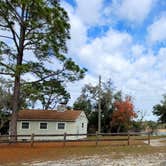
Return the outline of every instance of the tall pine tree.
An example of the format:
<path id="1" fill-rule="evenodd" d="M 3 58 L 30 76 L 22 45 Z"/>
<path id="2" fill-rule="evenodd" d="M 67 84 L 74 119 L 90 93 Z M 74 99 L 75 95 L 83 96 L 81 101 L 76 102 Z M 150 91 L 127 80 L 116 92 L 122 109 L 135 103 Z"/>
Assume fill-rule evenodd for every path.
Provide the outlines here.
<path id="1" fill-rule="evenodd" d="M 10 133 L 13 135 L 17 135 L 17 114 L 20 109 L 21 105 L 20 100 L 20 90 L 23 82 L 25 84 L 38 83 L 42 83 L 51 79 L 56 79 L 62 82 L 78 80 L 84 76 L 85 69 L 80 69 L 80 67 L 73 62 L 72 59 L 66 57 L 67 49 L 66 42 L 70 37 L 69 31 L 70 27 L 69 20 L 68 16 L 66 12 L 60 5 L 59 0 L 33 0 L 29 1 L 25 0 L 0 0 L 0 29 L 2 33 L 0 35 L 0 74 L 6 77 L 11 77 L 13 80 L 13 88 L 12 113 L 10 129 Z M 33 82 L 27 82 L 26 77 L 28 72 L 32 76 L 33 74 Z M 54 62 L 56 58 L 60 63 L 54 63 L 58 65 L 55 65 L 49 68 L 49 65 L 53 60 Z"/>

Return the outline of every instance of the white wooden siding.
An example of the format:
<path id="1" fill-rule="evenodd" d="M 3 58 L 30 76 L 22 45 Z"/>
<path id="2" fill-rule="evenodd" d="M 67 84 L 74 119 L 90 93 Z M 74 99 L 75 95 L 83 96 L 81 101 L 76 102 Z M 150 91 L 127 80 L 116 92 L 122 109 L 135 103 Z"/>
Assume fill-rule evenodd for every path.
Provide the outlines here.
<path id="1" fill-rule="evenodd" d="M 33 133 L 38 135 L 43 134 L 65 134 L 63 133 L 72 134 L 86 134 L 87 132 L 87 127 L 88 121 L 84 112 L 82 112 L 78 118 L 73 122 L 64 122 L 65 124 L 65 129 L 58 129 L 58 124 L 60 121 L 59 122 L 49 121 L 27 121 L 29 120 L 23 121 L 18 121 L 17 124 L 17 134 L 20 135 L 30 135 Z M 63 139 L 63 137 L 35 137 L 36 140 L 54 140 Z M 22 129 L 22 122 L 29 122 L 29 129 Z M 87 136 L 68 136 L 67 139 L 77 139 L 84 138 Z M 40 123 L 43 123 L 41 122 L 47 123 L 47 129 L 40 129 Z M 24 137 L 18 137 L 18 139 L 28 139 L 30 138 Z M 84 123 L 84 127 L 82 129 L 82 123 Z"/>
<path id="2" fill-rule="evenodd" d="M 86 116 L 84 112 L 81 112 L 80 116 L 77 118 L 76 122 L 77 130 L 77 134 L 87 134 L 87 129 L 88 121 Z M 77 138 L 86 138 L 86 136 L 80 136 Z M 84 123 L 84 127 L 82 129 L 82 123 Z"/>

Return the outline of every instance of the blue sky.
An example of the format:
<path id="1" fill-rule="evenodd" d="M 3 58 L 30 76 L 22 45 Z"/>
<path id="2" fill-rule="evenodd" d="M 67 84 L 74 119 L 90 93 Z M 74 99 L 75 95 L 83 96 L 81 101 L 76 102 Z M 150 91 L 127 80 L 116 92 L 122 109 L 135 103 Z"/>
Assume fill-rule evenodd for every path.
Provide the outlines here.
<path id="1" fill-rule="evenodd" d="M 98 80 L 98 75 L 101 75 L 103 81 L 111 78 L 116 88 L 123 91 L 126 94 L 132 95 L 134 98 L 135 109 L 142 109 L 145 114 L 145 119 L 150 119 L 157 120 L 152 114 L 152 106 L 159 103 L 162 98 L 162 94 L 166 93 L 166 23 L 166 0 L 83 0 L 64 0 L 60 2 L 68 13 L 70 19 L 71 29 L 71 39 L 68 43 L 68 55 L 72 57 L 79 65 L 88 69 L 87 75 L 84 79 L 69 86 L 68 88 L 72 94 L 71 103 L 80 95 L 81 88 L 84 84 L 89 83 L 96 84 Z"/>

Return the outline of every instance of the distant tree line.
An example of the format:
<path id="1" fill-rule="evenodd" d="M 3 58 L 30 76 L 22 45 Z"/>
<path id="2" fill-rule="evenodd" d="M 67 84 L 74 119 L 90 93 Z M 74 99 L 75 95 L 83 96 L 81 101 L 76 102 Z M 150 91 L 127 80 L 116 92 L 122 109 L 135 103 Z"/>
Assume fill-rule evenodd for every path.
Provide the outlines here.
<path id="1" fill-rule="evenodd" d="M 101 88 L 101 132 L 125 132 L 130 130 L 133 131 L 144 131 L 148 129 L 153 132 L 157 129 L 158 124 L 165 123 L 166 123 L 166 95 L 162 96 L 165 98 L 161 101 L 161 103 L 154 106 L 153 109 L 153 114 L 158 116 L 158 122 L 153 121 L 151 120 L 147 121 L 144 119 L 146 115 L 147 111 L 139 110 L 135 110 L 132 99 L 132 97 L 127 95 L 123 95 L 122 91 L 118 91 L 113 88 L 113 85 L 110 79 L 106 82 L 103 82 Z M 91 84 L 86 84 L 82 89 L 80 96 L 77 98 L 73 105 L 73 108 L 76 109 L 80 110 L 84 110 L 87 117 L 89 121 L 88 127 L 88 131 L 90 132 L 94 132 L 98 130 L 98 96 L 99 86 L 94 86 Z"/>
<path id="2" fill-rule="evenodd" d="M 137 115 L 135 111 L 134 112 L 134 107 L 131 96 L 123 96 L 121 91 L 115 91 L 112 85 L 111 79 L 106 82 L 102 83 L 101 90 L 101 96 L 100 94 L 101 102 L 101 132 L 120 132 L 127 131 L 132 128 L 132 123 L 133 119 L 137 117 Z M 99 90 L 99 86 L 94 86 L 90 84 L 86 84 L 82 89 L 81 95 L 76 100 L 73 105 L 73 108 L 77 110 L 84 110 L 87 117 L 89 121 L 88 126 L 88 131 L 90 132 L 94 132 L 98 130 L 98 106 L 99 98 L 98 94 Z"/>
<path id="3" fill-rule="evenodd" d="M 130 96 L 124 96 L 121 91 L 117 91 L 113 86 L 112 82 L 109 80 L 101 84 L 101 132 L 116 132 L 137 131 L 143 131 L 149 128 L 154 132 L 157 128 L 157 122 L 151 121 L 145 121 L 144 119 L 145 113 L 142 111 L 136 111 L 133 104 L 132 97 Z M 69 109 L 81 110 L 85 111 L 85 113 L 89 121 L 88 126 L 88 132 L 94 132 L 98 130 L 98 92 L 99 88 L 98 85 L 94 86 L 90 84 L 86 84 L 82 89 L 80 96 L 77 98 L 72 107 L 66 107 Z M 1 134 L 8 132 L 9 126 L 9 120 L 11 116 L 12 104 L 12 95 L 13 87 L 10 80 L 0 79 L 0 129 Z M 34 101 L 34 97 L 36 101 L 43 101 L 38 94 L 42 94 L 47 96 L 47 91 L 42 90 L 36 93 L 37 92 L 29 91 L 29 86 L 26 90 L 25 86 L 21 91 L 21 108 L 29 109 L 34 108 L 35 110 Z M 166 123 L 165 119 L 166 97 L 164 97 L 160 104 L 155 105 L 153 113 L 159 116 L 158 123 Z M 66 98 L 66 93 L 60 95 L 55 91 L 49 91 L 49 95 L 55 95 L 55 100 L 58 102 L 54 102 L 54 100 L 51 100 L 51 105 L 59 103 L 59 98 Z M 47 102 L 41 102 L 42 109 L 54 109 L 49 106 Z M 63 89 L 59 89 L 58 91 L 62 91 L 63 93 Z M 51 88 L 51 86 L 48 86 L 48 90 Z M 53 84 L 53 88 L 55 87 Z M 136 117 L 139 116 L 139 118 Z"/>
<path id="4" fill-rule="evenodd" d="M 163 96 L 163 100 L 161 100 L 160 104 L 155 105 L 153 108 L 153 114 L 157 115 L 159 117 L 158 121 L 161 123 L 166 123 L 166 94 L 164 95 Z"/>

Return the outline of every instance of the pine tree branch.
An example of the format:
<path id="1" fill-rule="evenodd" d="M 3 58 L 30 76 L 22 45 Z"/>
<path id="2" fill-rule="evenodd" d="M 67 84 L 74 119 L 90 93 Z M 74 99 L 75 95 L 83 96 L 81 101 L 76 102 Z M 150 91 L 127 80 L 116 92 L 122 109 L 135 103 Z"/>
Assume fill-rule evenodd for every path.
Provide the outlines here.
<path id="1" fill-rule="evenodd" d="M 9 20 L 3 11 L 1 11 L 1 15 L 3 15 L 4 20 L 5 20 L 8 25 L 8 26 L 11 31 L 13 37 L 11 38 L 14 42 L 17 49 L 17 51 L 19 51 L 19 47 L 17 41 L 18 38 L 19 40 L 19 37 L 15 30 L 14 31 L 13 25 Z M 17 38 L 17 39 L 16 40 L 16 38 Z"/>
<path id="2" fill-rule="evenodd" d="M 27 82 L 23 83 L 25 86 L 25 84 L 29 84 L 38 83 L 47 79 L 51 77 L 53 77 L 57 75 L 57 76 L 65 71 L 65 68 L 64 65 L 62 69 L 50 74 L 43 77 L 35 81 Z"/>
<path id="3" fill-rule="evenodd" d="M 9 39 L 13 40 L 13 37 L 6 36 L 4 35 L 0 35 L 0 37 Z"/>
<path id="4" fill-rule="evenodd" d="M 11 14 L 14 14 L 14 16 L 18 21 L 21 26 L 23 26 L 23 21 L 21 17 L 17 12 L 15 8 L 16 7 L 13 7 L 12 3 L 11 3 L 7 0 L 6 1 L 6 2 L 12 10 Z"/>
<path id="5" fill-rule="evenodd" d="M 9 27 L 6 25 L 0 24 L 0 27 L 7 28 Z"/>
<path id="6" fill-rule="evenodd" d="M 8 69 L 13 71 L 14 73 L 15 71 L 15 70 L 2 62 L 0 62 L 0 66 L 1 65 L 7 68 Z"/>
<path id="7" fill-rule="evenodd" d="M 9 75 L 13 77 L 15 75 L 12 73 L 0 72 L 0 75 Z"/>
<path id="8" fill-rule="evenodd" d="M 53 73 L 41 78 L 41 79 L 35 81 L 23 83 L 26 84 L 38 83 L 45 80 L 46 80 L 46 79 L 54 76 L 59 74 L 63 72 L 63 71 L 58 72 L 60 73 L 57 72 Z"/>

